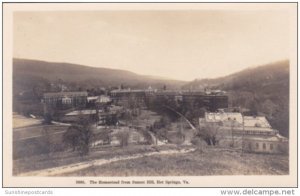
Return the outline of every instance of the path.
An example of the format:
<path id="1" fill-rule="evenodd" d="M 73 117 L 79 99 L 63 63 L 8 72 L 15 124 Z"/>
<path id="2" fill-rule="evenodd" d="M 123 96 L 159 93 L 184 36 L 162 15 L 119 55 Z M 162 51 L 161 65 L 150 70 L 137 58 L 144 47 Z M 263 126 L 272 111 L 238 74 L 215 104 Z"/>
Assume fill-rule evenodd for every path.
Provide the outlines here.
<path id="1" fill-rule="evenodd" d="M 196 129 L 193 125 L 184 115 L 179 112 L 168 106 L 164 105 L 164 107 L 174 112 L 183 118 L 189 125 L 193 130 L 197 130 Z"/>
<path id="2" fill-rule="evenodd" d="M 191 149 L 171 150 L 167 150 L 155 152 L 150 152 L 146 153 L 127 156 L 122 156 L 116 157 L 109 159 L 100 159 L 72 164 L 53 168 L 23 173 L 22 173 L 17 176 L 47 176 L 62 175 L 62 177 L 64 173 L 67 173 L 76 171 L 91 167 L 92 166 L 98 166 L 119 161 L 123 161 L 128 160 L 140 158 L 147 156 L 160 155 L 169 155 L 174 154 L 187 153 L 195 151 L 195 150 L 196 149 L 192 148 Z"/>

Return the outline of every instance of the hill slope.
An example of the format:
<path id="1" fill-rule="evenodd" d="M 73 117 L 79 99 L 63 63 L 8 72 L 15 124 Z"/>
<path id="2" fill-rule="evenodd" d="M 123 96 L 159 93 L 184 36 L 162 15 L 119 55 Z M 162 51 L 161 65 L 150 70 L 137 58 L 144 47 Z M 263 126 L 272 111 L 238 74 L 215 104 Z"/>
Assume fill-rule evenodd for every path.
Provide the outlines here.
<path id="1" fill-rule="evenodd" d="M 183 86 L 186 89 L 201 89 L 205 88 L 218 89 L 222 89 L 227 91 L 229 96 L 230 106 L 237 107 L 241 107 L 250 109 L 249 114 L 256 115 L 266 115 L 272 126 L 280 131 L 283 135 L 288 136 L 289 130 L 289 62 L 287 60 L 247 69 L 240 72 L 223 77 L 212 79 L 195 80 Z"/>
<path id="2" fill-rule="evenodd" d="M 132 72 L 121 70 L 110 69 L 106 68 L 97 68 L 74 64 L 64 63 L 55 63 L 42 61 L 22 59 L 14 59 L 13 62 L 14 91 L 31 90 L 34 85 L 38 82 L 51 82 L 60 80 L 66 83 L 81 84 L 81 87 L 86 88 L 99 87 L 118 86 L 122 84 L 128 86 L 138 88 L 144 88 L 150 86 L 150 85 L 161 89 L 164 84 L 171 88 L 175 88 L 185 83 L 181 81 L 161 79 L 151 76 L 145 76 L 136 74 Z"/>
<path id="3" fill-rule="evenodd" d="M 202 89 L 205 87 L 216 88 L 220 88 L 228 90 L 233 89 L 248 89 L 251 85 L 251 87 L 256 86 L 262 86 L 260 85 L 266 86 L 276 84 L 284 83 L 288 82 L 289 78 L 289 61 L 285 60 L 287 61 L 282 61 L 265 65 L 247 69 L 230 75 L 213 79 L 203 79 L 199 80 L 197 79 L 183 86 L 183 88 L 196 89 Z"/>

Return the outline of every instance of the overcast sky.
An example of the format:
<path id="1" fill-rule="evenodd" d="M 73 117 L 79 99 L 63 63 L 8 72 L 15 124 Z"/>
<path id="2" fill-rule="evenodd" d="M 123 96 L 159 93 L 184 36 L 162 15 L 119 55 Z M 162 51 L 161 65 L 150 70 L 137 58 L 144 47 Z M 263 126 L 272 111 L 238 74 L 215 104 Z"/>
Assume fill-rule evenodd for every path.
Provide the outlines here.
<path id="1" fill-rule="evenodd" d="M 159 76 L 188 81 L 197 78 L 211 78 L 226 75 L 252 66 L 264 64 L 289 58 L 289 33 L 288 12 L 274 11 L 100 11 L 72 12 L 15 12 L 14 17 L 14 57 L 19 58 L 33 59 L 57 62 L 66 62 L 98 67 L 105 67 L 132 71 L 139 74 Z"/>

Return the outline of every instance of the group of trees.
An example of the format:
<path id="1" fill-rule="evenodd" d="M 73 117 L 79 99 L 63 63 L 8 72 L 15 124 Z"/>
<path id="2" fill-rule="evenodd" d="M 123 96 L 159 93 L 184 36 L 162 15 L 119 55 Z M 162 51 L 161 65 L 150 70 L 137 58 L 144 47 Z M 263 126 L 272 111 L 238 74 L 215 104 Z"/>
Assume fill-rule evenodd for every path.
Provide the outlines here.
<path id="1" fill-rule="evenodd" d="M 201 101 L 196 99 L 192 100 L 192 99 L 188 102 L 184 102 L 181 100 L 177 100 L 172 96 L 167 96 L 163 97 L 153 97 L 147 101 L 147 106 L 149 109 L 154 111 L 160 114 L 165 114 L 170 117 L 173 121 L 178 120 L 179 116 L 175 113 L 169 109 L 167 107 L 171 108 L 185 116 L 195 127 L 198 126 L 198 121 L 199 117 L 204 117 L 206 111 L 207 111 L 206 107 L 204 107 L 202 102 Z"/>
<path id="2" fill-rule="evenodd" d="M 79 117 L 79 119 L 76 124 L 74 124 L 68 128 L 68 130 L 64 133 L 63 138 L 63 142 L 66 146 L 67 147 L 71 147 L 73 151 L 78 151 L 80 155 L 80 156 L 87 155 L 89 152 L 91 140 L 93 136 L 92 127 L 91 128 L 92 122 L 92 118 L 86 117 L 82 115 L 82 116 Z"/>
<path id="3" fill-rule="evenodd" d="M 183 115 L 196 127 L 198 127 L 199 123 L 199 118 L 203 118 L 205 114 L 205 112 L 207 112 L 206 108 L 202 107 L 198 108 L 196 107 L 194 107 L 184 113 Z"/>
<path id="4" fill-rule="evenodd" d="M 164 115 L 160 118 L 161 119 L 156 121 L 153 123 L 154 124 L 150 126 L 149 131 L 153 132 L 158 138 L 162 139 L 166 139 L 167 137 L 167 127 L 170 126 L 171 122 L 170 118 L 168 116 Z"/>
<path id="5" fill-rule="evenodd" d="M 209 123 L 211 124 L 206 124 L 205 126 L 201 127 L 198 128 L 198 132 L 196 133 L 196 137 L 202 138 L 207 144 L 208 145 L 213 145 L 213 146 L 217 144 L 218 140 L 217 141 L 217 136 L 219 133 L 219 126 L 213 123 Z"/>

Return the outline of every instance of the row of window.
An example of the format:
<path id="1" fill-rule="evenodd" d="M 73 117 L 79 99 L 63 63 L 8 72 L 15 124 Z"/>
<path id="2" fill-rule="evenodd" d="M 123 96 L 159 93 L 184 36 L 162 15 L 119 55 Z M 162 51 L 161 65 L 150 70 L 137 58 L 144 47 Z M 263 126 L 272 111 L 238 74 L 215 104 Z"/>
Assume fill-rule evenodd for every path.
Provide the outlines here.
<path id="1" fill-rule="evenodd" d="M 63 102 L 61 103 L 68 102 L 77 102 L 81 103 L 82 102 L 86 102 L 86 100 L 81 98 L 65 99 L 61 99 L 56 98 L 52 99 L 44 99 L 44 102 L 49 104 L 52 103 Z"/>
<path id="2" fill-rule="evenodd" d="M 261 146 L 261 143 L 255 143 L 255 149 L 257 150 L 261 148 L 264 150 L 273 150 L 274 148 L 274 144 L 270 143 L 271 144 L 264 143 L 263 142 Z M 249 150 L 252 150 L 252 146 L 253 147 L 251 142 L 247 144 L 249 145 L 248 146 Z"/>
<path id="3" fill-rule="evenodd" d="M 245 133 L 243 134 L 250 135 L 275 135 L 275 134 L 279 132 L 274 130 L 273 130 L 271 131 L 245 131 Z M 242 131 L 238 130 L 233 130 L 233 133 L 243 133 Z"/>

